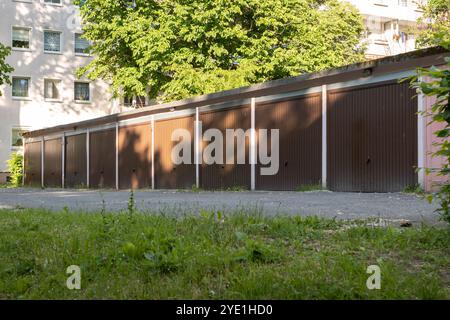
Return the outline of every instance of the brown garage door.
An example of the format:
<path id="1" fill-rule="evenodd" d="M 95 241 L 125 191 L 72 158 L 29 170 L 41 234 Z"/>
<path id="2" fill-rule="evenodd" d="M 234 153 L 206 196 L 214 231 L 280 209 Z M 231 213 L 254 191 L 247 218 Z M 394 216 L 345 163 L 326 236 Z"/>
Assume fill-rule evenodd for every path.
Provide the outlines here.
<path id="1" fill-rule="evenodd" d="M 417 175 L 414 170 L 417 165 L 417 101 L 414 90 L 410 89 L 408 83 L 385 83 L 367 87 L 363 87 L 332 91 L 328 92 L 328 185 L 331 190 L 340 191 L 375 192 L 387 192 L 402 191 L 406 186 L 417 184 Z"/>
<path id="2" fill-rule="evenodd" d="M 25 172 L 24 185 L 34 187 L 41 186 L 41 142 L 33 142 L 25 144 L 25 157 L 24 162 Z"/>
<path id="3" fill-rule="evenodd" d="M 89 147 L 90 151 L 89 155 L 90 159 L 89 163 L 90 179 L 90 187 L 95 188 L 115 188 L 116 184 L 115 178 L 116 166 L 116 142 L 115 138 L 116 136 L 115 129 L 106 130 L 90 133 L 90 140 Z"/>
<path id="4" fill-rule="evenodd" d="M 216 164 L 208 165 L 204 163 L 201 166 L 201 187 L 207 189 L 224 189 L 236 187 L 250 188 L 251 171 L 249 161 L 249 139 L 246 137 L 245 157 L 246 159 L 245 164 L 225 164 Z M 224 139 L 223 155 L 225 161 L 226 150 L 225 143 L 226 129 L 242 129 L 246 132 L 251 126 L 250 106 L 246 106 L 238 108 L 216 111 L 201 113 L 200 117 L 203 127 L 203 133 L 212 128 L 218 129 L 222 132 Z M 209 143 L 203 142 L 203 149 Z M 235 150 L 237 147 L 237 143 L 235 143 Z"/>
<path id="5" fill-rule="evenodd" d="M 149 123 L 143 123 L 145 124 L 132 125 L 121 127 L 119 129 L 119 187 L 123 189 L 134 188 L 132 189 L 143 188 L 147 188 L 151 186 L 151 128 Z"/>
<path id="6" fill-rule="evenodd" d="M 256 129 L 279 129 L 279 169 L 277 175 L 261 175 L 259 160 L 256 169 L 256 188 L 264 190 L 294 190 L 298 187 L 304 185 L 316 185 L 320 183 L 321 179 L 321 139 L 322 135 L 321 110 L 321 94 L 314 94 L 286 101 L 274 102 L 256 106 Z M 271 146 L 269 137 L 268 142 L 269 155 L 271 153 Z"/>
<path id="7" fill-rule="evenodd" d="M 61 138 L 56 139 L 46 140 L 44 143 L 44 183 L 45 187 L 62 187 L 62 143 Z"/>
<path id="8" fill-rule="evenodd" d="M 65 186 L 71 188 L 81 188 L 87 186 L 87 170 L 86 147 L 86 134 L 78 134 L 80 135 L 68 136 L 65 139 L 66 143 L 65 150 Z"/>
<path id="9" fill-rule="evenodd" d="M 179 188 L 191 188 L 196 182 L 195 175 L 196 173 L 194 161 L 194 125 L 195 117 L 191 116 L 174 119 L 155 121 L 155 145 L 154 149 L 155 155 L 155 182 L 156 188 L 176 189 Z M 172 132 L 177 129 L 184 129 L 188 131 L 191 137 L 190 164 L 174 164 L 171 157 L 172 149 L 178 142 L 171 142 Z"/>

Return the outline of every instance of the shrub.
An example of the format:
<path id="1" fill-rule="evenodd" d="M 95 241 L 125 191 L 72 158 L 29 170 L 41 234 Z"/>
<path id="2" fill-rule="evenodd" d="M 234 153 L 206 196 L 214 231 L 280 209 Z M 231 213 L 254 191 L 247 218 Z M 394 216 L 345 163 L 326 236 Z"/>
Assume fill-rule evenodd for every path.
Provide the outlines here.
<path id="1" fill-rule="evenodd" d="M 440 204 L 440 208 L 437 210 L 441 216 L 442 220 L 450 223 L 450 179 L 449 181 L 450 169 L 449 165 L 450 161 L 450 107 L 449 103 L 450 87 L 450 70 L 442 68 L 437 68 L 433 66 L 427 69 L 423 68 L 419 68 L 417 72 L 417 76 L 411 78 L 413 87 L 417 89 L 426 96 L 432 96 L 436 97 L 436 102 L 432 105 L 430 115 L 433 122 L 442 123 L 444 128 L 435 132 L 436 137 L 443 139 L 441 143 L 435 143 L 439 150 L 432 155 L 445 158 L 443 166 L 437 170 L 427 169 L 426 173 L 434 172 L 446 178 L 446 181 L 439 191 L 434 195 L 429 195 L 427 200 L 431 201 L 434 197 Z M 443 43 L 442 46 L 447 49 L 450 49 L 450 43 Z M 445 58 L 447 68 L 450 67 L 450 58 Z M 422 77 L 429 77 L 431 81 L 422 80 Z"/>
<path id="2" fill-rule="evenodd" d="M 10 176 L 10 184 L 14 187 L 18 187 L 22 185 L 23 175 L 23 155 L 22 155 L 18 153 L 13 153 L 12 152 L 11 157 L 7 162 L 8 166 L 8 169 L 11 175 Z"/>

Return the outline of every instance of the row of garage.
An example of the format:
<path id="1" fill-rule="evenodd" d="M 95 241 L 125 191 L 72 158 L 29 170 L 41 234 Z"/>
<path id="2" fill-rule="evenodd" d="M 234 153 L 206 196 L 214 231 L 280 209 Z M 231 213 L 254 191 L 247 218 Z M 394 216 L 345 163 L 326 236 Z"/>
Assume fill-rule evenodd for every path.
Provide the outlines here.
<path id="1" fill-rule="evenodd" d="M 261 165 L 256 164 L 254 186 L 258 190 L 294 190 L 301 186 L 325 184 L 328 189 L 336 191 L 375 192 L 399 191 L 418 182 L 416 168 L 418 164 L 418 123 L 417 119 L 418 103 L 415 91 L 406 83 L 398 83 L 397 78 L 387 81 L 347 87 L 317 92 L 258 100 L 254 109 L 254 126 L 257 132 L 261 129 L 279 129 L 279 169 L 277 175 L 259 175 Z M 224 189 L 236 187 L 252 188 L 252 167 L 249 162 L 249 141 L 246 141 L 246 164 L 200 164 L 198 168 L 193 164 L 174 165 L 171 159 L 172 148 L 176 142 L 171 141 L 171 134 L 176 129 L 187 129 L 195 138 L 196 107 L 153 119 L 136 117 L 133 122 L 82 130 L 27 139 L 25 146 L 25 185 L 32 186 L 79 188 L 113 188 L 128 189 L 132 188 L 179 189 L 190 188 L 198 183 L 198 187 L 205 189 Z M 225 135 L 225 129 L 250 129 L 252 125 L 251 104 L 231 104 L 227 107 L 222 106 L 199 109 L 199 118 L 205 131 L 212 127 L 218 129 Z M 192 140 L 192 160 L 195 156 L 195 144 Z"/>

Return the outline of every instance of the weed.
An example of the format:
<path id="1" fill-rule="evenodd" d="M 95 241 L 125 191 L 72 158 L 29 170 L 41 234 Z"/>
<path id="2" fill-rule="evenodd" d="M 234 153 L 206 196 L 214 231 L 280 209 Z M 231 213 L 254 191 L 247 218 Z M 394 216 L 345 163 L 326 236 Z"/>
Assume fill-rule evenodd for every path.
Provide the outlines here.
<path id="1" fill-rule="evenodd" d="M 129 219 L 131 220 L 136 210 L 135 198 L 133 189 L 131 189 L 130 192 L 128 201 L 127 206 L 127 210 Z"/>
<path id="2" fill-rule="evenodd" d="M 299 192 L 303 192 L 316 191 L 324 190 L 324 188 L 319 184 L 314 184 L 310 185 L 302 185 L 295 188 L 295 191 Z"/>
<path id="3" fill-rule="evenodd" d="M 416 185 L 409 185 L 404 188 L 403 192 L 406 193 L 413 193 L 419 195 L 423 195 L 425 192 L 422 187 L 418 184 L 414 184 Z"/>
<path id="4" fill-rule="evenodd" d="M 233 186 L 226 188 L 225 191 L 235 192 L 239 192 L 248 191 L 248 188 L 245 186 Z"/>
<path id="5" fill-rule="evenodd" d="M 191 191 L 194 192 L 200 192 L 204 191 L 201 187 L 197 187 L 196 183 L 195 185 L 194 183 L 191 188 Z"/>

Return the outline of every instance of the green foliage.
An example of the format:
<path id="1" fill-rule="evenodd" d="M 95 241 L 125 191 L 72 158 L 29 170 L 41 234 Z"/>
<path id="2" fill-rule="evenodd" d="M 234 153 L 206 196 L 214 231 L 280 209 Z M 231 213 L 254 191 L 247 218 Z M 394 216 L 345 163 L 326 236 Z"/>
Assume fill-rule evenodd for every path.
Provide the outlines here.
<path id="1" fill-rule="evenodd" d="M 99 0 L 86 0 L 80 11 L 84 22 L 84 36 L 92 42 L 91 51 L 95 57 L 92 63 L 79 70 L 79 75 L 86 75 L 92 79 L 101 78 L 111 81 L 114 95 L 144 95 L 148 89 L 151 98 L 168 101 L 225 90 L 270 80 L 331 68 L 363 60 L 363 48 L 359 47 L 360 37 L 364 28 L 362 18 L 356 8 L 347 3 L 336 0 L 185 0 L 135 0 L 135 7 L 131 1 Z"/>
<path id="2" fill-rule="evenodd" d="M 23 155 L 19 153 L 12 153 L 10 158 L 7 162 L 8 166 L 8 171 L 10 172 L 10 176 L 11 180 L 10 182 L 11 186 L 16 187 L 22 186 L 23 174 Z"/>
<path id="3" fill-rule="evenodd" d="M 0 44 L 0 87 L 4 84 L 11 84 L 11 82 L 10 78 L 8 74 L 14 71 L 14 70 L 10 65 L 5 62 L 6 57 L 10 54 L 11 50 L 9 47 L 7 47 L 1 43 Z M 2 92 L 0 90 L 0 96 L 2 96 Z"/>
<path id="4" fill-rule="evenodd" d="M 129 197 L 127 204 L 128 215 L 131 220 L 132 218 L 132 217 L 135 211 L 136 211 L 136 207 L 135 200 L 134 192 L 131 188 L 130 192 Z"/>
<path id="5" fill-rule="evenodd" d="M 418 184 L 413 184 L 415 185 L 409 185 L 404 188 L 404 193 L 412 193 L 420 195 L 423 195 L 424 193 L 424 191 L 422 187 Z"/>
<path id="6" fill-rule="evenodd" d="M 200 192 L 204 191 L 201 187 L 197 187 L 196 183 L 195 185 L 194 183 L 191 188 L 191 191 L 194 192 Z"/>
<path id="7" fill-rule="evenodd" d="M 431 108 L 430 114 L 432 121 L 442 124 L 442 129 L 434 132 L 441 142 L 437 143 L 438 150 L 432 155 L 436 157 L 443 157 L 445 160 L 443 167 L 438 169 L 437 174 L 446 178 L 445 182 L 441 187 L 438 193 L 434 194 L 434 198 L 439 201 L 440 207 L 438 210 L 443 220 L 450 222 L 450 170 L 449 166 L 450 158 L 450 108 L 449 104 L 450 86 L 450 69 L 438 68 L 433 66 L 427 69 L 422 68 L 418 69 L 417 76 L 412 78 L 412 85 L 426 96 L 435 97 L 436 101 Z M 446 57 L 447 67 L 450 67 L 450 58 Z M 427 169 L 426 173 L 435 172 L 437 171 L 433 169 Z M 442 44 L 449 50 L 450 47 L 445 44 Z M 432 80 L 426 80 L 422 77 L 427 77 Z M 433 199 L 430 195 L 429 200 Z"/>
<path id="8" fill-rule="evenodd" d="M 421 7 L 424 12 L 423 16 L 419 19 L 418 24 L 422 27 L 417 38 L 417 46 L 420 48 L 432 46 L 441 46 L 444 44 L 450 45 L 450 18 L 449 14 L 450 10 L 450 0 L 428 0 L 428 3 Z"/>
<path id="9" fill-rule="evenodd" d="M 0 299 L 232 299 L 450 299 L 448 264 L 449 266 L 450 229 L 424 226 L 405 229 L 391 227 L 377 228 L 368 225 L 367 221 L 344 221 L 315 217 L 285 216 L 281 215 L 270 217 L 244 212 L 231 212 L 227 215 L 222 212 L 206 211 L 179 216 L 176 208 L 174 211 L 135 213 L 131 222 L 127 213 L 89 212 L 52 212 L 44 210 L 18 209 L 14 210 L 0 210 Z M 66 270 L 69 265 L 79 265 L 82 272 L 82 290 L 68 290 L 66 286 Z M 382 271 L 381 290 L 367 290 L 367 266 L 378 264 Z"/>
<path id="10" fill-rule="evenodd" d="M 313 184 L 309 185 L 304 185 L 298 186 L 295 190 L 299 192 L 303 192 L 314 191 L 324 190 L 323 186 L 320 184 Z"/>
<path id="11" fill-rule="evenodd" d="M 419 68 L 416 76 L 411 79 L 412 86 L 416 88 L 426 96 L 435 97 L 436 101 L 432 107 L 430 114 L 432 121 L 442 124 L 442 129 L 435 132 L 435 135 L 439 138 L 441 142 L 436 144 L 438 150 L 432 156 L 443 157 L 445 160 L 443 167 L 438 169 L 437 174 L 446 178 L 445 182 L 441 187 L 438 193 L 434 195 L 428 195 L 427 198 L 430 202 L 435 198 L 440 204 L 438 211 L 444 221 L 450 222 L 450 170 L 449 166 L 450 156 L 450 109 L 449 105 L 450 83 L 450 58 L 446 57 L 446 68 L 437 68 L 433 66 L 427 69 Z M 419 23 L 425 24 L 425 28 L 421 33 L 418 39 L 418 45 L 423 47 L 430 46 L 440 46 L 450 51 L 450 21 L 449 17 L 450 7 L 450 2 L 447 0 L 429 0 L 427 4 L 423 7 L 424 11 L 423 19 Z M 431 173 L 436 171 L 435 169 L 425 168 L 427 174 Z M 423 77 L 429 77 L 430 81 L 424 79 Z"/>

